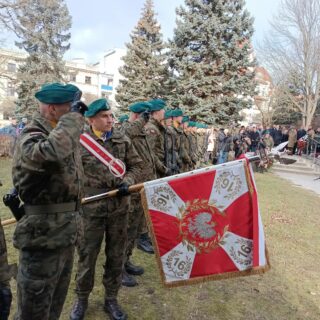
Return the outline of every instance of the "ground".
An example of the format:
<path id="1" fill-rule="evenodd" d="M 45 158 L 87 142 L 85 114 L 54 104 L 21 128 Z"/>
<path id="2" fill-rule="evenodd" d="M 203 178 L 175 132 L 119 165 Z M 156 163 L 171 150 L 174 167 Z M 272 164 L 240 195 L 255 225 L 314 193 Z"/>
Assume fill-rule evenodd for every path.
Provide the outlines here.
<path id="1" fill-rule="evenodd" d="M 129 315 L 129 319 L 150 320 L 200 319 L 225 320 L 233 319 L 248 320 L 296 320 L 301 319 L 316 320 L 320 319 L 320 269 L 318 264 L 320 260 L 320 221 L 319 217 L 320 197 L 313 193 L 291 185 L 288 181 L 284 180 L 269 173 L 256 175 L 260 207 L 266 236 L 267 246 L 270 254 L 271 270 L 263 275 L 258 275 L 212 282 L 177 288 L 167 289 L 162 287 L 154 255 L 148 255 L 136 250 L 133 261 L 145 267 L 145 273 L 142 277 L 138 277 L 139 286 L 134 288 L 122 288 L 119 297 L 120 302 Z M 108 319 L 103 311 L 103 295 L 104 291 L 101 282 L 103 258 L 101 253 L 97 265 L 96 284 L 90 299 L 90 303 L 86 318 L 88 320 Z M 1 189 L 1 195 L 11 187 L 10 172 L 10 160 L 0 160 L 0 177 L 5 185 Z M 69 314 L 74 298 L 74 281 L 72 281 L 61 319 L 65 320 L 69 319 Z M 10 226 L 5 228 L 10 259 L 11 263 L 17 261 L 17 252 L 12 246 L 11 240 L 14 226 Z M 1 216 L 2 220 L 10 217 L 9 211 L 0 204 Z M 13 279 L 12 286 L 15 296 L 15 283 Z M 11 311 L 13 316 L 15 306 L 15 300 Z"/>

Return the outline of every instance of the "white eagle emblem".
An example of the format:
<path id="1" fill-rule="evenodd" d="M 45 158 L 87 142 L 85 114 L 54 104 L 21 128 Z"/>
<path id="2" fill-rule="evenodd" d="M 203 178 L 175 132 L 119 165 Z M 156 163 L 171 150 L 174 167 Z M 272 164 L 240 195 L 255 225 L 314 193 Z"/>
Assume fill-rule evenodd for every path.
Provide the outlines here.
<path id="1" fill-rule="evenodd" d="M 208 239 L 213 237 L 216 233 L 214 226 L 216 225 L 215 222 L 211 221 L 212 217 L 210 213 L 204 213 L 206 212 L 198 214 L 194 219 L 193 219 L 189 221 L 188 228 L 189 232 L 191 233 L 193 237 L 200 237 L 204 239 Z"/>

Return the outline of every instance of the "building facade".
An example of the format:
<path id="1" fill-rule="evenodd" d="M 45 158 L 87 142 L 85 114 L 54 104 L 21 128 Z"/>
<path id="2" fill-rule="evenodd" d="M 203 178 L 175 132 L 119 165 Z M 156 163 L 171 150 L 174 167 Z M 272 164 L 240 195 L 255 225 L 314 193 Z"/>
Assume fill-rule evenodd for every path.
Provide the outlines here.
<path id="1" fill-rule="evenodd" d="M 88 64 L 82 59 L 74 59 L 70 61 L 66 61 L 67 74 L 65 76 L 65 82 L 71 83 L 79 87 L 83 94 L 83 98 L 86 103 L 89 103 L 95 99 L 102 97 L 107 97 L 110 101 L 112 105 L 115 109 L 117 105 L 115 100 L 116 88 L 121 77 L 118 70 L 122 63 L 121 57 L 126 53 L 125 49 L 111 49 L 96 64 Z M 17 98 L 16 89 L 19 83 L 19 79 L 17 79 L 17 74 L 19 66 L 26 60 L 27 54 L 10 50 L 0 49 L 0 119 L 6 118 L 7 110 L 14 108 L 14 102 Z"/>

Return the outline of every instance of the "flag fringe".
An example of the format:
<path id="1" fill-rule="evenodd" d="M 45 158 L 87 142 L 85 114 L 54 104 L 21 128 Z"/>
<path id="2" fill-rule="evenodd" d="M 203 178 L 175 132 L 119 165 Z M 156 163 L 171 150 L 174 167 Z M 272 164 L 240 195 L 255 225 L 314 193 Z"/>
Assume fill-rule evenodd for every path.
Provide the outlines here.
<path id="1" fill-rule="evenodd" d="M 149 213 L 146 193 L 144 187 L 140 192 L 142 204 L 147 223 L 148 228 L 155 252 L 156 259 L 161 278 L 162 283 L 165 287 L 169 288 L 182 286 L 189 285 L 193 285 L 210 281 L 218 280 L 227 279 L 246 276 L 262 274 L 266 272 L 272 268 L 269 261 L 269 253 L 265 244 L 266 265 L 259 267 L 254 267 L 250 269 L 242 271 L 231 272 L 200 277 L 187 279 L 188 280 L 180 280 L 172 282 L 166 282 L 165 275 L 163 271 L 160 253 L 157 244 L 153 227 Z"/>

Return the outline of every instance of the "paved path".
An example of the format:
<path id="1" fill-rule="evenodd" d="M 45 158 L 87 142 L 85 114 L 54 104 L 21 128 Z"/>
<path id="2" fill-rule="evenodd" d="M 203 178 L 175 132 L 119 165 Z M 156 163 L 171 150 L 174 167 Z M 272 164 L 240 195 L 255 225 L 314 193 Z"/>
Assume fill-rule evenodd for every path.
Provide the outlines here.
<path id="1" fill-rule="evenodd" d="M 273 172 L 274 174 L 279 176 L 290 181 L 295 185 L 299 186 L 305 189 L 311 190 L 318 194 L 320 197 L 320 179 L 316 180 L 314 179 L 319 178 L 320 174 L 319 175 L 311 176 L 304 175 L 291 173 L 281 172 Z"/>

